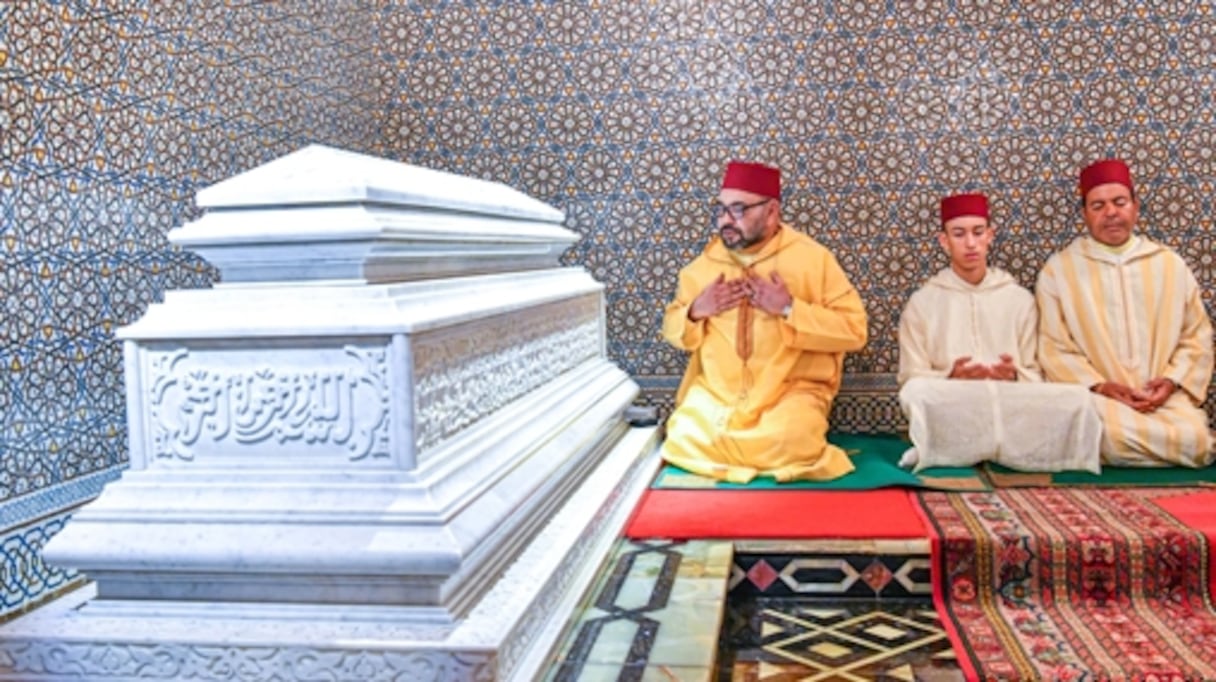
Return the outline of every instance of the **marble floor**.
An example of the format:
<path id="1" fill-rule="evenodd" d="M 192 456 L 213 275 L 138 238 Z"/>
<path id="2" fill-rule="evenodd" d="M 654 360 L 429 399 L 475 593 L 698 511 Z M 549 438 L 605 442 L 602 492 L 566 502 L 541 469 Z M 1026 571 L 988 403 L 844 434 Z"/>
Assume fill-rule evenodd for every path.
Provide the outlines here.
<path id="1" fill-rule="evenodd" d="M 730 542 L 714 542 L 620 541 L 577 618 L 572 621 L 547 678 L 556 682 L 624 680 L 712 680 L 718 640 L 724 611 L 733 548 Z"/>
<path id="2" fill-rule="evenodd" d="M 658 681 L 704 682 L 814 680 L 962 680 L 949 643 L 932 607 L 928 581 L 928 549 L 926 541 L 833 541 L 765 542 L 621 540 L 556 651 L 545 677 L 551 682 Z"/>

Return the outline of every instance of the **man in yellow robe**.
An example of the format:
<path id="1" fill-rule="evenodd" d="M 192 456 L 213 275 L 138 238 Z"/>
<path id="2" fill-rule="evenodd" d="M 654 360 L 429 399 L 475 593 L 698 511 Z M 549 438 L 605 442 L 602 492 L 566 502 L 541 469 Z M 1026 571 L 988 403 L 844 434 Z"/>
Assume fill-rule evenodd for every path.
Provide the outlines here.
<path id="1" fill-rule="evenodd" d="M 780 481 L 833 479 L 854 470 L 845 452 L 826 441 L 829 412 L 841 381 L 844 352 L 862 349 L 868 337 L 863 303 L 833 255 L 820 244 L 780 221 L 780 170 L 759 163 L 729 162 L 714 211 L 718 232 L 699 257 L 680 271 L 676 297 L 666 308 L 662 335 L 676 347 L 690 352 L 689 364 L 678 392 L 662 452 L 666 461 L 692 472 L 734 482 L 745 482 L 762 473 Z"/>
<path id="2" fill-rule="evenodd" d="M 899 464 L 920 469 L 933 466 L 969 466 L 988 459 L 1016 469 L 1035 471 L 1087 470 L 1098 473 L 1101 424 L 1084 387 L 1043 383 L 1037 360 L 1037 311 L 1034 297 L 1004 270 L 987 265 L 988 252 L 995 235 L 985 195 L 966 192 L 942 198 L 939 244 L 950 257 L 950 266 L 937 273 L 910 297 L 899 322 L 899 400 L 908 421 L 912 443 Z"/>
<path id="3" fill-rule="evenodd" d="M 1040 313 L 1039 361 L 1048 380 L 1081 384 L 1091 389 L 1103 424 L 1102 455 L 1105 463 L 1126 466 L 1205 466 L 1213 462 L 1212 439 L 1205 411 L 1201 410 L 1213 371 L 1212 329 L 1195 277 L 1177 252 L 1133 232 L 1140 213 L 1128 165 L 1110 158 L 1087 166 L 1080 174 L 1082 215 L 1089 232 L 1049 258 L 1039 276 L 1035 291 Z"/>

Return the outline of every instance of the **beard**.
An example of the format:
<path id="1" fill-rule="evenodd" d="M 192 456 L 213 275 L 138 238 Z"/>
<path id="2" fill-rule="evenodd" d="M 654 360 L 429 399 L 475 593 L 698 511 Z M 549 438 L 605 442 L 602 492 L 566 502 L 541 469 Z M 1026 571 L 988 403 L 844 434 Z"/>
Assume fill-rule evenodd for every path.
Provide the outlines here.
<path id="1" fill-rule="evenodd" d="M 728 225 L 719 229 L 719 235 L 727 249 L 734 251 L 740 251 L 745 250 L 761 242 L 764 236 L 763 234 L 758 234 L 751 237 L 747 237 L 742 229 L 734 225 Z"/>

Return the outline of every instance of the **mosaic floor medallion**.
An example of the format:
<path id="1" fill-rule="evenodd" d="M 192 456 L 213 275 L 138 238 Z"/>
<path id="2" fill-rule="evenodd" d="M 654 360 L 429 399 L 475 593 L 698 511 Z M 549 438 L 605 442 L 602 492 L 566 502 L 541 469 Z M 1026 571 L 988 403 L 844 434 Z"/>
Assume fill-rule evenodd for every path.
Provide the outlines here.
<path id="1" fill-rule="evenodd" d="M 718 653 L 716 682 L 755 682 L 875 680 L 963 680 L 949 642 L 930 603 L 920 600 L 896 601 L 840 601 L 757 598 L 728 603 Z"/>

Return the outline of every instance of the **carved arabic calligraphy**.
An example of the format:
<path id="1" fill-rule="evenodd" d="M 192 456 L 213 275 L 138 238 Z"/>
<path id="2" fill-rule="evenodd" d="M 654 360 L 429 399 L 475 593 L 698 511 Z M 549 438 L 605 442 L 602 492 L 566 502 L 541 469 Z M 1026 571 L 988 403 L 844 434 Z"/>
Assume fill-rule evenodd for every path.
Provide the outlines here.
<path id="1" fill-rule="evenodd" d="M 223 444 L 233 447 L 294 442 L 319 446 L 339 446 L 350 461 L 389 457 L 388 440 L 389 395 L 386 351 L 382 348 L 366 349 L 346 345 L 341 351 L 348 361 L 327 366 L 232 368 L 182 349 L 153 356 L 150 364 L 151 386 L 147 400 L 152 419 L 153 457 L 192 461 L 201 446 Z"/>

